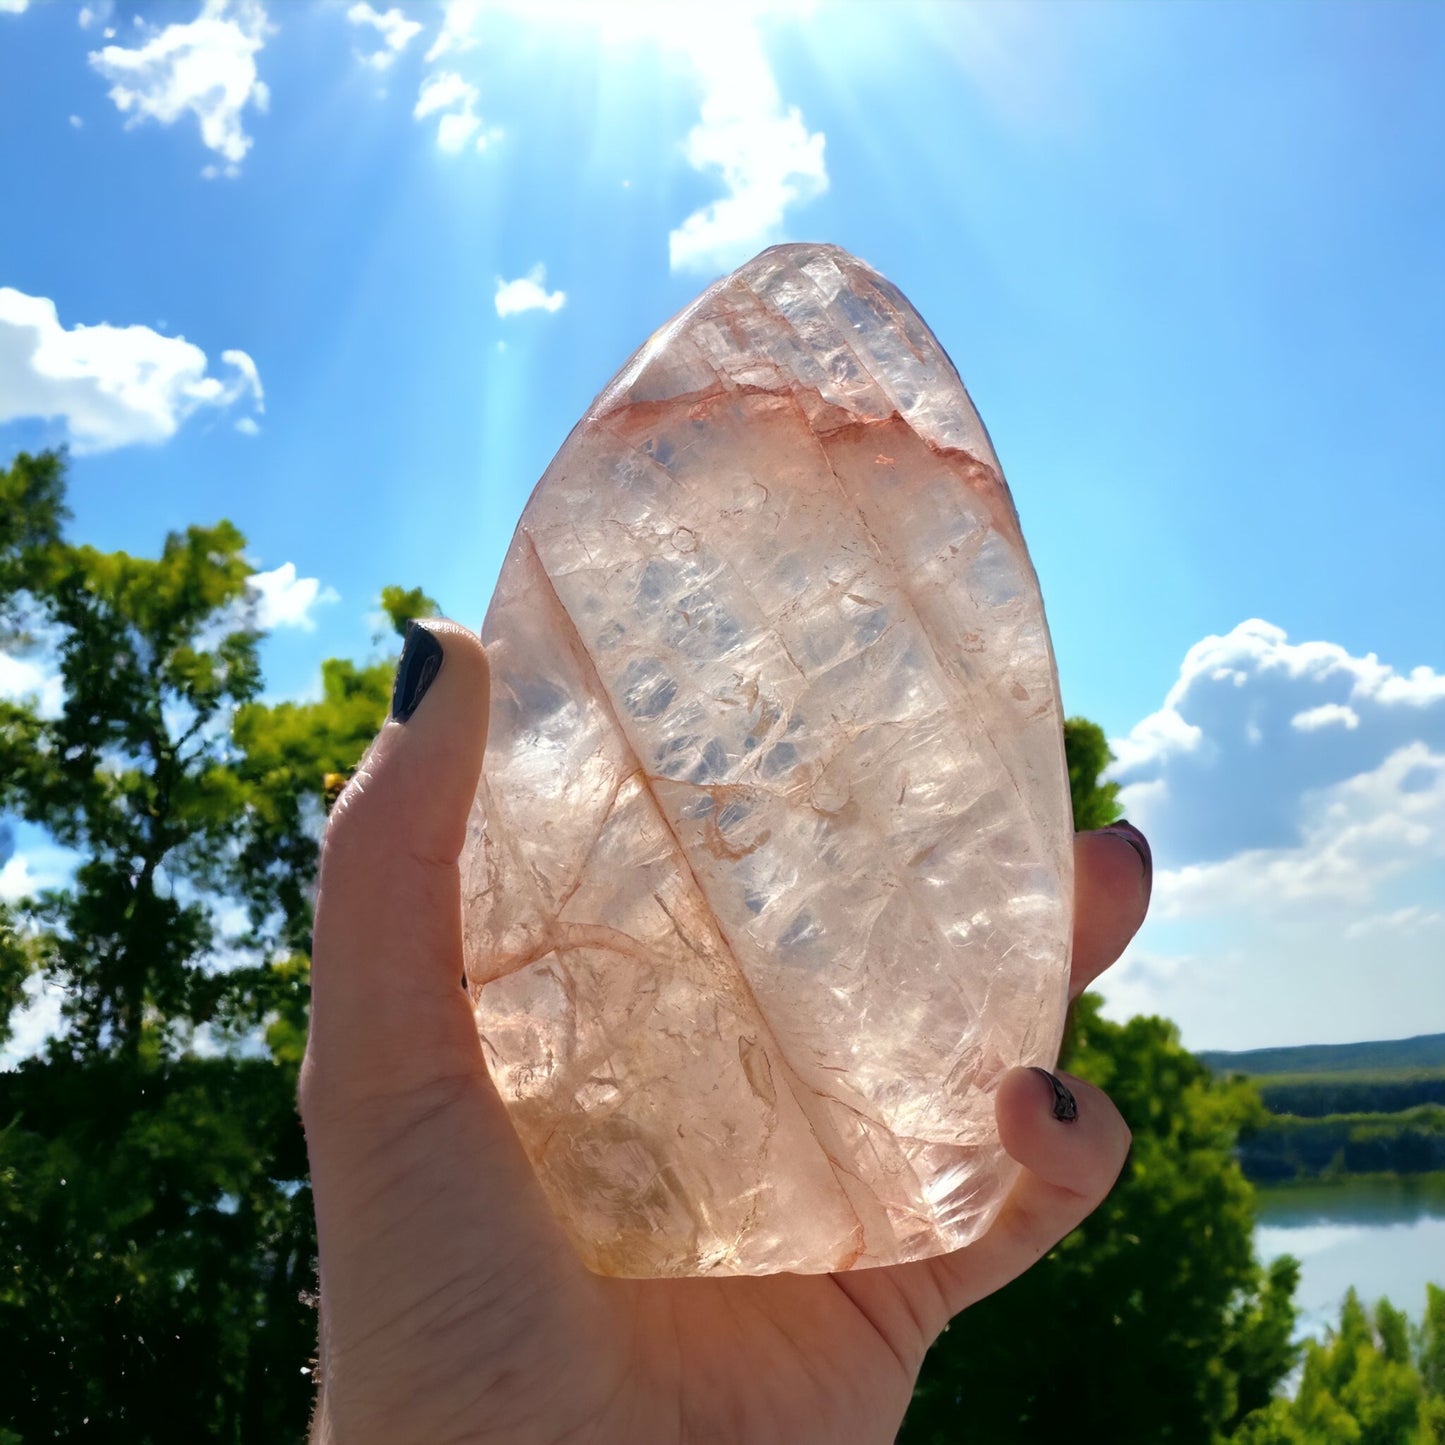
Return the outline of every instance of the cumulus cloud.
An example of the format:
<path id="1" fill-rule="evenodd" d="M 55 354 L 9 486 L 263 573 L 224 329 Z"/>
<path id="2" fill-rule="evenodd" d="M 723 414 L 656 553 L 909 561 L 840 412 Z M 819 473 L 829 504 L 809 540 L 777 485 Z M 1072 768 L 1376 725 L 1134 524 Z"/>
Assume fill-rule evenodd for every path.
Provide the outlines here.
<path id="1" fill-rule="evenodd" d="M 553 314 L 563 307 L 566 301 L 566 294 L 563 290 L 547 291 L 545 266 L 539 263 L 530 269 L 525 276 L 509 281 L 497 277 L 494 302 L 497 315 L 502 318 L 531 310 L 541 310 Z"/>
<path id="2" fill-rule="evenodd" d="M 809 131 L 797 106 L 784 106 L 754 17 L 740 12 L 694 34 L 687 48 L 702 85 L 701 117 L 688 135 L 683 150 L 690 167 L 721 180 L 725 194 L 692 213 L 668 237 L 672 270 L 725 270 L 739 263 L 767 242 L 777 239 L 789 208 L 816 198 L 828 189 L 824 133 Z"/>
<path id="3" fill-rule="evenodd" d="M 93 0 L 93 3 L 82 4 L 77 15 L 78 26 L 84 30 L 99 25 L 103 25 L 110 19 L 113 12 L 113 0 Z"/>
<path id="4" fill-rule="evenodd" d="M 369 27 L 377 32 L 381 48 L 369 53 L 358 53 L 358 59 L 379 72 L 389 68 L 423 27 L 420 23 L 407 17 L 397 6 L 380 13 L 364 0 L 358 0 L 347 12 L 347 19 L 352 25 Z"/>
<path id="5" fill-rule="evenodd" d="M 1101 984 L 1111 1012 L 1158 1011 L 1178 1019 L 1192 1046 L 1246 1047 L 1398 1036 L 1445 1027 L 1445 996 L 1438 970 L 1445 943 L 1445 695 L 1441 675 L 1426 665 L 1404 670 L 1327 642 L 1291 642 L 1283 630 L 1257 618 L 1191 647 L 1162 706 L 1114 744 L 1125 809 L 1150 835 L 1158 865 L 1151 917 L 1127 957 Z"/>
<path id="6" fill-rule="evenodd" d="M 223 163 L 209 165 L 203 173 L 235 175 L 252 144 L 241 119 L 247 106 L 265 112 L 270 94 L 258 74 L 256 58 L 271 31 L 261 0 L 205 0 L 195 21 L 173 24 L 153 33 L 136 49 L 112 44 L 89 55 L 90 65 L 111 84 L 109 95 L 132 127 L 150 119 L 168 125 L 190 114 L 198 120 L 202 141 Z"/>
<path id="7" fill-rule="evenodd" d="M 1352 731 L 1360 726 L 1359 715 L 1348 705 L 1336 703 L 1325 703 L 1305 710 L 1294 715 L 1289 722 L 1296 730 L 1309 732 L 1337 725 Z"/>
<path id="8" fill-rule="evenodd" d="M 1161 707 L 1111 743 L 1117 760 L 1110 775 L 1123 785 L 1123 800 L 1133 815 L 1167 828 L 1160 841 L 1171 858 L 1176 841 L 1193 857 L 1220 857 L 1250 846 L 1280 847 L 1294 842 L 1299 825 L 1298 804 L 1303 794 L 1376 766 L 1394 750 L 1418 739 L 1445 749 L 1445 675 L 1423 665 L 1403 672 L 1370 653 L 1357 657 L 1338 644 L 1320 641 L 1291 642 L 1283 628 L 1252 618 L 1226 634 L 1206 637 L 1189 649 Z"/>
<path id="9" fill-rule="evenodd" d="M 189 417 L 201 409 L 220 410 L 242 404 L 259 413 L 263 398 L 259 375 L 249 354 L 234 348 L 222 351 L 220 373 L 213 372 L 203 350 L 181 337 L 167 337 L 146 326 L 80 325 L 63 327 L 53 301 L 0 287 L 0 423 L 26 418 L 60 419 L 71 444 L 80 452 L 95 452 L 135 443 L 165 441 Z"/>
<path id="10" fill-rule="evenodd" d="M 460 53 L 473 48 L 477 43 L 475 32 L 483 6 L 483 0 L 446 0 L 443 9 L 443 23 L 424 59 L 430 64 L 449 52 Z"/>
<path id="11" fill-rule="evenodd" d="M 0 14 L 20 14 L 25 12 L 28 7 L 29 0 L 0 0 Z"/>
<path id="12" fill-rule="evenodd" d="M 315 629 L 314 609 L 318 606 L 340 601 L 339 594 L 329 586 L 323 587 L 318 579 L 298 576 L 295 564 L 288 562 L 270 571 L 253 573 L 247 582 L 256 602 L 256 625 L 263 630 L 292 627 L 307 631 Z"/>
<path id="13" fill-rule="evenodd" d="M 1126 737 L 1114 739 L 1110 742 L 1116 759 L 1114 771 L 1116 776 L 1126 775 L 1142 765 L 1161 762 L 1174 754 L 1193 752 L 1202 744 L 1204 735 L 1200 728 L 1185 721 L 1178 711 L 1167 703 L 1165 707 L 1141 720 Z"/>
<path id="14" fill-rule="evenodd" d="M 472 142 L 479 152 L 502 135 L 498 128 L 485 128 L 477 109 L 479 91 L 455 72 L 444 71 L 428 75 L 423 82 L 413 112 L 414 118 L 421 120 L 436 115 L 438 124 L 437 145 L 444 152 L 456 154 Z"/>
<path id="15" fill-rule="evenodd" d="M 1321 909 L 1362 909 L 1374 903 L 1392 879 L 1432 859 L 1445 859 L 1445 755 L 1418 741 L 1397 750 L 1376 767 L 1296 800 L 1299 818 L 1297 839 L 1288 846 L 1245 849 L 1224 859 L 1183 865 L 1157 874 L 1154 907 L 1162 918 L 1218 916 L 1221 911 L 1246 909 L 1276 917 L 1286 910 L 1304 908 L 1317 918 Z"/>

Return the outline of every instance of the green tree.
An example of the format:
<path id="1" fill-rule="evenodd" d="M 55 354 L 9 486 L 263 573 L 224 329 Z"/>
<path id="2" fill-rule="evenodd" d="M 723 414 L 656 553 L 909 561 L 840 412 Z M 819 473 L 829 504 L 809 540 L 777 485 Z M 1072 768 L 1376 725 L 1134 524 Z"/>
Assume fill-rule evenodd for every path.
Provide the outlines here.
<path id="1" fill-rule="evenodd" d="M 1106 826 L 1119 818 L 1121 813 L 1117 800 L 1119 784 L 1102 780 L 1102 775 L 1114 759 L 1103 730 L 1099 725 L 1080 717 L 1071 717 L 1064 724 L 1065 749 L 1075 828 L 1079 831 L 1088 831 Z"/>
<path id="2" fill-rule="evenodd" d="M 1323 1341 L 1308 1344 L 1299 1388 L 1293 1398 L 1279 1398 L 1249 1416 L 1230 1439 L 1240 1445 L 1412 1445 L 1441 1445 L 1445 1440 L 1445 1398 L 1438 1369 L 1445 1344 L 1445 1292 L 1433 1284 L 1427 1288 L 1427 1310 L 1421 1325 L 1413 1330 L 1403 1314 L 1384 1299 L 1369 1312 L 1352 1289 L 1346 1297 L 1338 1324 Z"/>
<path id="3" fill-rule="evenodd" d="M 393 663 L 327 663 L 320 702 L 266 706 L 260 700 L 259 633 L 241 534 L 227 522 L 170 535 L 154 559 L 99 551 L 67 540 L 62 455 L 20 456 L 0 480 L 0 642 L 12 651 L 31 648 L 54 660 L 64 701 L 57 712 L 34 700 L 0 703 L 0 810 L 39 826 L 76 858 L 70 880 L 0 913 L 0 1032 L 8 1031 L 27 976 L 37 969 L 62 990 L 61 1027 L 38 1055 L 0 1078 L 0 1420 L 23 1440 L 241 1441 L 301 1439 L 312 1394 L 304 1366 L 314 1347 L 314 1242 L 304 1145 L 293 1102 L 305 1021 L 313 868 L 330 775 L 346 776 L 385 715 Z M 385 607 L 396 626 L 432 607 L 423 593 L 390 590 Z"/>
<path id="4" fill-rule="evenodd" d="M 385 586 L 380 596 L 382 610 L 397 636 L 404 636 L 409 623 L 414 620 L 436 617 L 439 613 L 438 604 L 420 588 L 404 589 L 397 586 Z"/>

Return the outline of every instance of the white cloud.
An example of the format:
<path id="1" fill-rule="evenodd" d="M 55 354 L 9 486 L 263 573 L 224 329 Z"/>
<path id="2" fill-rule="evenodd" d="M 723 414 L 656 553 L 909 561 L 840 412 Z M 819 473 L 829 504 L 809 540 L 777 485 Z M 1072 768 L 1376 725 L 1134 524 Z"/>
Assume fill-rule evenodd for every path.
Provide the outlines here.
<path id="1" fill-rule="evenodd" d="M 191 113 L 198 119 L 203 144 L 226 162 L 226 168 L 207 167 L 214 174 L 233 174 L 253 144 L 241 121 L 246 106 L 265 112 L 270 94 L 258 75 L 256 57 L 271 31 L 261 0 L 205 0 L 198 17 L 187 23 L 174 23 L 152 34 L 137 48 L 110 45 L 89 55 L 90 65 L 112 85 L 108 93 L 132 127 L 149 118 L 168 125 Z"/>
<path id="2" fill-rule="evenodd" d="M 238 349 L 226 349 L 221 352 L 221 362 L 236 369 L 241 375 L 243 383 L 242 391 L 250 397 L 257 413 L 264 413 L 264 392 L 257 368 L 252 358 L 245 352 Z"/>
<path id="3" fill-rule="evenodd" d="M 33 888 L 25 858 L 20 855 L 13 855 L 0 868 L 0 902 L 12 903 L 32 892 Z"/>
<path id="4" fill-rule="evenodd" d="M 0 902 L 13 903 L 39 890 L 44 884 L 32 874 L 27 858 L 21 854 L 14 854 L 0 869 Z"/>
<path id="5" fill-rule="evenodd" d="M 1168 815 L 1204 854 L 1218 856 L 1258 842 L 1273 845 L 1289 842 L 1296 826 L 1295 804 L 1303 793 L 1377 765 L 1389 752 L 1418 737 L 1445 748 L 1445 675 L 1425 665 L 1401 672 L 1370 653 L 1357 657 L 1338 644 L 1319 641 L 1291 642 L 1283 629 L 1260 619 L 1249 619 L 1226 634 L 1206 637 L 1189 649 L 1161 707 L 1111 744 L 1117 758 L 1110 775 L 1123 785 L 1126 805 L 1155 815 L 1151 798 L 1168 797 Z M 1165 788 L 1152 794 L 1138 791 L 1140 784 L 1163 781 Z"/>
<path id="6" fill-rule="evenodd" d="M 1348 705 L 1336 703 L 1324 703 L 1297 713 L 1290 720 L 1290 725 L 1298 731 L 1310 732 L 1338 724 L 1348 730 L 1356 730 L 1360 724 L 1359 715 Z"/>
<path id="7" fill-rule="evenodd" d="M 824 134 L 808 127 L 798 107 L 785 105 L 761 36 L 766 17 L 809 6 L 780 0 L 739 0 L 722 9 L 662 0 L 632 0 L 615 6 L 557 0 L 447 0 L 441 26 L 425 56 L 430 64 L 444 59 L 450 68 L 433 72 L 424 80 L 414 113 L 418 119 L 438 114 L 438 145 L 456 153 L 474 141 L 479 150 L 502 132 L 482 127 L 476 86 L 456 69 L 458 55 L 476 46 L 481 17 L 487 10 L 502 9 L 539 30 L 590 32 L 587 41 L 606 57 L 613 44 L 629 48 L 655 47 L 696 76 L 701 113 L 680 148 L 687 165 L 718 182 L 723 193 L 685 218 L 668 236 L 673 270 L 727 269 L 780 236 L 790 209 L 822 194 L 828 188 Z"/>
<path id="8" fill-rule="evenodd" d="M 479 97 L 479 91 L 455 72 L 445 71 L 428 75 L 422 84 L 412 115 L 419 121 L 435 114 L 438 118 L 437 144 L 442 151 L 453 154 L 460 152 L 475 137 L 475 148 L 480 152 L 501 135 L 500 128 L 484 128 L 476 108 Z"/>
<path id="9" fill-rule="evenodd" d="M 60 714 L 64 696 L 62 679 L 51 658 L 41 660 L 16 656 L 0 649 L 0 700 L 35 702 L 42 717 L 53 718 Z"/>
<path id="10" fill-rule="evenodd" d="M 449 52 L 461 53 L 474 47 L 477 42 L 474 32 L 477 26 L 483 6 L 483 0 L 446 0 L 443 10 L 443 24 L 424 58 L 429 64 Z"/>
<path id="11" fill-rule="evenodd" d="M 1247 849 L 1220 860 L 1188 864 L 1156 874 L 1153 910 L 1164 919 L 1219 915 L 1222 910 L 1249 910 L 1276 918 L 1289 909 L 1304 908 L 1313 917 L 1342 908 L 1354 911 L 1374 904 L 1390 880 L 1432 858 L 1445 859 L 1445 753 L 1435 753 L 1418 741 L 1394 752 L 1380 766 L 1301 799 L 1299 837 L 1285 847 Z"/>
<path id="12" fill-rule="evenodd" d="M 23 897 L 64 885 L 70 880 L 77 865 L 82 859 L 80 855 L 42 838 L 32 840 L 11 854 L 0 869 L 0 901 L 13 904 Z"/>
<path id="13" fill-rule="evenodd" d="M 509 281 L 497 278 L 494 302 L 498 317 L 505 317 L 531 310 L 541 310 L 554 314 L 566 303 L 566 293 L 561 290 L 547 291 L 545 285 L 546 275 L 545 266 L 540 263 L 531 268 L 525 276 Z"/>
<path id="14" fill-rule="evenodd" d="M 253 417 L 246 416 L 236 421 L 235 428 L 238 432 L 248 436 L 256 436 L 259 432 L 259 425 Z"/>
<path id="15" fill-rule="evenodd" d="M 1126 737 L 1110 740 L 1116 760 L 1114 771 L 1116 775 L 1124 774 L 1137 765 L 1161 760 L 1175 753 L 1196 751 L 1204 740 L 1202 730 L 1186 722 L 1167 700 L 1165 707 L 1141 720 Z"/>
<path id="16" fill-rule="evenodd" d="M 94 3 L 83 4 L 80 8 L 77 18 L 79 26 L 83 31 L 98 25 L 102 25 L 110 19 L 114 9 L 113 0 L 94 0 Z"/>
<path id="17" fill-rule="evenodd" d="M 220 360 L 230 375 L 213 374 L 204 351 L 181 337 L 167 337 L 146 326 L 79 325 L 63 328 L 53 301 L 0 287 L 0 423 L 28 417 L 62 420 L 77 452 L 97 452 L 133 443 L 165 441 L 190 416 L 201 409 L 223 409 L 242 402 L 261 410 L 262 388 L 253 361 L 244 351 L 223 350 Z"/>
<path id="18" fill-rule="evenodd" d="M 358 54 L 358 58 L 365 64 L 380 72 L 388 69 L 423 27 L 419 22 L 410 19 L 397 6 L 380 13 L 364 0 L 358 0 L 347 12 L 347 19 L 353 25 L 370 27 L 377 32 L 382 48 L 370 53 Z"/>
<path id="19" fill-rule="evenodd" d="M 41 974 L 32 974 L 22 985 L 22 1002 L 13 1012 L 9 1021 L 12 1036 L 0 1051 L 0 1071 L 15 1069 L 23 1060 L 38 1055 L 48 1041 L 64 1032 L 61 1008 L 65 996 L 63 988 L 47 981 Z"/>
<path id="20" fill-rule="evenodd" d="M 1438 930 L 1445 926 L 1445 912 L 1416 905 L 1411 905 L 1386 913 L 1372 914 L 1357 920 L 1346 929 L 1346 938 L 1353 940 L 1394 933 L 1410 937 L 1427 930 Z"/>
<path id="21" fill-rule="evenodd" d="M 1112 1014 L 1153 1010 L 1177 1019 L 1190 1046 L 1234 1048 L 1400 1036 L 1445 1028 L 1445 990 L 1439 966 L 1445 947 L 1445 690 L 1440 673 L 1425 665 L 1405 671 L 1325 641 L 1292 643 L 1282 629 L 1256 619 L 1190 648 L 1162 706 L 1114 744 L 1125 811 L 1149 833 L 1156 859 L 1154 904 L 1135 945 L 1100 985 Z"/>
<path id="22" fill-rule="evenodd" d="M 75 129 L 79 129 L 83 127 L 84 121 L 79 115 L 71 114 L 68 119 L 71 127 Z"/>
<path id="23" fill-rule="evenodd" d="M 1371 653 L 1366 661 L 1374 668 L 1368 682 L 1368 694 L 1383 704 L 1422 708 L 1445 701 L 1445 673 L 1438 673 L 1426 666 L 1417 666 L 1407 675 L 1401 675 L 1379 665 Z M 1362 680 L 1361 688 L 1366 689 L 1366 683 Z"/>
<path id="24" fill-rule="evenodd" d="M 340 597 L 333 588 L 322 586 L 317 578 L 298 577 L 295 564 L 288 562 L 270 571 L 253 573 L 247 582 L 256 596 L 256 625 L 264 630 L 293 627 L 306 631 L 312 631 L 316 624 L 312 614 L 316 606 L 338 602 Z"/>
<path id="25" fill-rule="evenodd" d="M 766 243 L 778 239 L 788 208 L 819 197 L 828 187 L 823 132 L 810 132 L 797 106 L 784 106 L 754 17 L 742 11 L 723 18 L 719 13 L 705 30 L 689 30 L 687 48 L 702 85 L 701 116 L 685 141 L 684 153 L 691 168 L 720 178 L 726 194 L 689 215 L 669 236 L 670 262 L 673 270 L 725 270 L 741 262 Z"/>
<path id="26" fill-rule="evenodd" d="M 20 14 L 25 12 L 28 7 L 29 0 L 0 0 L 0 14 Z"/>

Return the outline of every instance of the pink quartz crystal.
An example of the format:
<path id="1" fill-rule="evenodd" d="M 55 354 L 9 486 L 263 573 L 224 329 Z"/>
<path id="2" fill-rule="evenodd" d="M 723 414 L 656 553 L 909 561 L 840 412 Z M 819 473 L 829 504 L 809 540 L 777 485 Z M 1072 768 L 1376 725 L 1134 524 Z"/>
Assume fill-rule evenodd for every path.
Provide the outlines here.
<path id="1" fill-rule="evenodd" d="M 644 344 L 585 414 L 534 491 L 513 540 L 485 624 L 494 691 L 485 766 L 463 863 L 468 977 L 488 1064 L 554 1209 L 589 1266 L 603 1274 L 647 1277 L 832 1271 L 916 1259 L 967 1245 L 989 1226 L 1015 1174 L 994 1128 L 994 1088 L 1011 1065 L 1054 1063 L 1065 1011 L 1072 907 L 1072 832 L 1055 670 L 1040 595 L 1005 482 L 986 433 L 948 357 L 902 294 L 869 267 L 830 245 L 773 247 L 715 285 Z"/>

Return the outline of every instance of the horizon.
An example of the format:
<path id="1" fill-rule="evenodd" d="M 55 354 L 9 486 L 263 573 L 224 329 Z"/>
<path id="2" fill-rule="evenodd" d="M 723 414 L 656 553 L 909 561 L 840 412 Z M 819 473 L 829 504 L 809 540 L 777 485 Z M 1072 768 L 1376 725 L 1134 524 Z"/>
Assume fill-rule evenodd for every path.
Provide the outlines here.
<path id="1" fill-rule="evenodd" d="M 1290 1050 L 1370 1047 L 1380 1045 L 1389 1045 L 1440 1040 L 1445 1044 L 1445 1031 L 1382 1039 L 1355 1040 L 1338 1043 L 1311 1043 L 1296 1045 L 1270 1045 L 1243 1050 L 1206 1049 L 1195 1051 L 1201 1053 L 1247 1053 L 1280 1052 Z"/>

